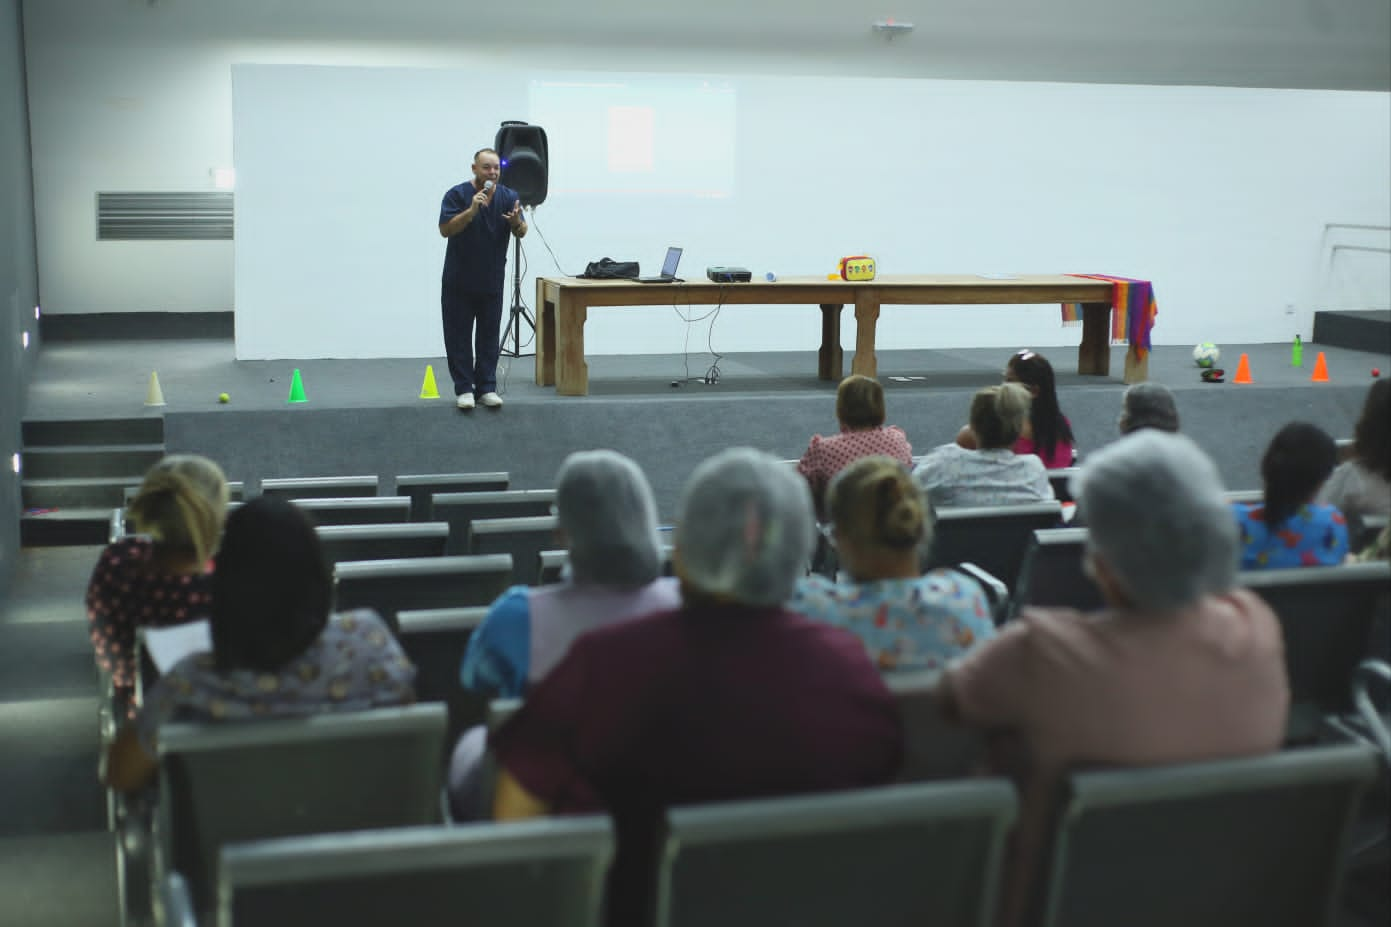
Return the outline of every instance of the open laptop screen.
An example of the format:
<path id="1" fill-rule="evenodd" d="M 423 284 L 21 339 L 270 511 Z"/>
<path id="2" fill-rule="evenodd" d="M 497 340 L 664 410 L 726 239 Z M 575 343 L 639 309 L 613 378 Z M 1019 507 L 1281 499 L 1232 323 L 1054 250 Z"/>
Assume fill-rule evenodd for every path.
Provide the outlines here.
<path id="1" fill-rule="evenodd" d="M 677 247 L 669 247 L 664 260 L 661 271 L 661 276 L 667 277 L 671 277 L 675 276 L 679 262 L 684 249 Z"/>

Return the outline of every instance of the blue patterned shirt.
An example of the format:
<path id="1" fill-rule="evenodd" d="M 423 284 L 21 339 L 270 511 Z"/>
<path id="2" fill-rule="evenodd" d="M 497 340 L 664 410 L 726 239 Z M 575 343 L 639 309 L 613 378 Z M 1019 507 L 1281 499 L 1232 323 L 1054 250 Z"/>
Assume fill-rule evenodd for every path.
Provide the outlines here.
<path id="1" fill-rule="evenodd" d="M 917 578 L 838 584 L 816 574 L 800 580 L 787 609 L 853 632 L 862 641 L 871 657 L 883 671 L 940 668 L 978 643 L 993 636 L 995 631 L 984 592 L 975 582 L 953 570 L 937 569 Z"/>

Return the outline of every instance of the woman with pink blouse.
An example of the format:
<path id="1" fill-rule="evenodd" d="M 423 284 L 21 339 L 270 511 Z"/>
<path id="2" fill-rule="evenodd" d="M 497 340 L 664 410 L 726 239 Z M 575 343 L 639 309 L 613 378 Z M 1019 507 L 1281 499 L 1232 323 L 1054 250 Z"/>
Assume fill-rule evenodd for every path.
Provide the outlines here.
<path id="1" fill-rule="evenodd" d="M 825 519 L 825 493 L 831 479 L 850 463 L 864 457 L 880 455 L 894 458 L 910 471 L 913 465 L 911 445 L 901 427 L 884 425 L 886 414 L 883 387 L 876 379 L 857 374 L 844 378 L 837 391 L 836 413 L 840 428 L 839 433 L 830 436 L 814 435 L 808 448 L 798 463 L 798 471 L 807 481 L 811 489 L 819 521 Z"/>

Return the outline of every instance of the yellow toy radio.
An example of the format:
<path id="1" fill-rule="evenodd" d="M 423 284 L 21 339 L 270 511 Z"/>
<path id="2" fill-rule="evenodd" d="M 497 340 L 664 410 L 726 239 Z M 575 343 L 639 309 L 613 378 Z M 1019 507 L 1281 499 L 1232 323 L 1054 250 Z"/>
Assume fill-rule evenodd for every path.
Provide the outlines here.
<path id="1" fill-rule="evenodd" d="M 843 257 L 839 263 L 840 276 L 843 280 L 852 281 L 863 281 L 874 280 L 876 273 L 876 266 L 874 258 L 864 255 Z"/>

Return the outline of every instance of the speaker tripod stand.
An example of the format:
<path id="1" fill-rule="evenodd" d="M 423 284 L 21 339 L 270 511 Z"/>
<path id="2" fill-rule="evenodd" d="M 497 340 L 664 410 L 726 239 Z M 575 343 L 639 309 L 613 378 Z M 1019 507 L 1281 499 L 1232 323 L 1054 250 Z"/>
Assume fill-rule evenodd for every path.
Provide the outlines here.
<path id="1" fill-rule="evenodd" d="M 500 350 L 501 354 L 510 357 L 534 356 L 534 351 L 525 354 L 521 353 L 520 336 L 521 325 L 524 320 L 534 336 L 535 332 L 535 320 L 521 299 L 520 239 L 513 236 L 514 251 L 513 256 L 513 276 L 512 299 L 506 326 L 503 330 Z M 510 337 L 512 347 L 507 346 Z"/>

